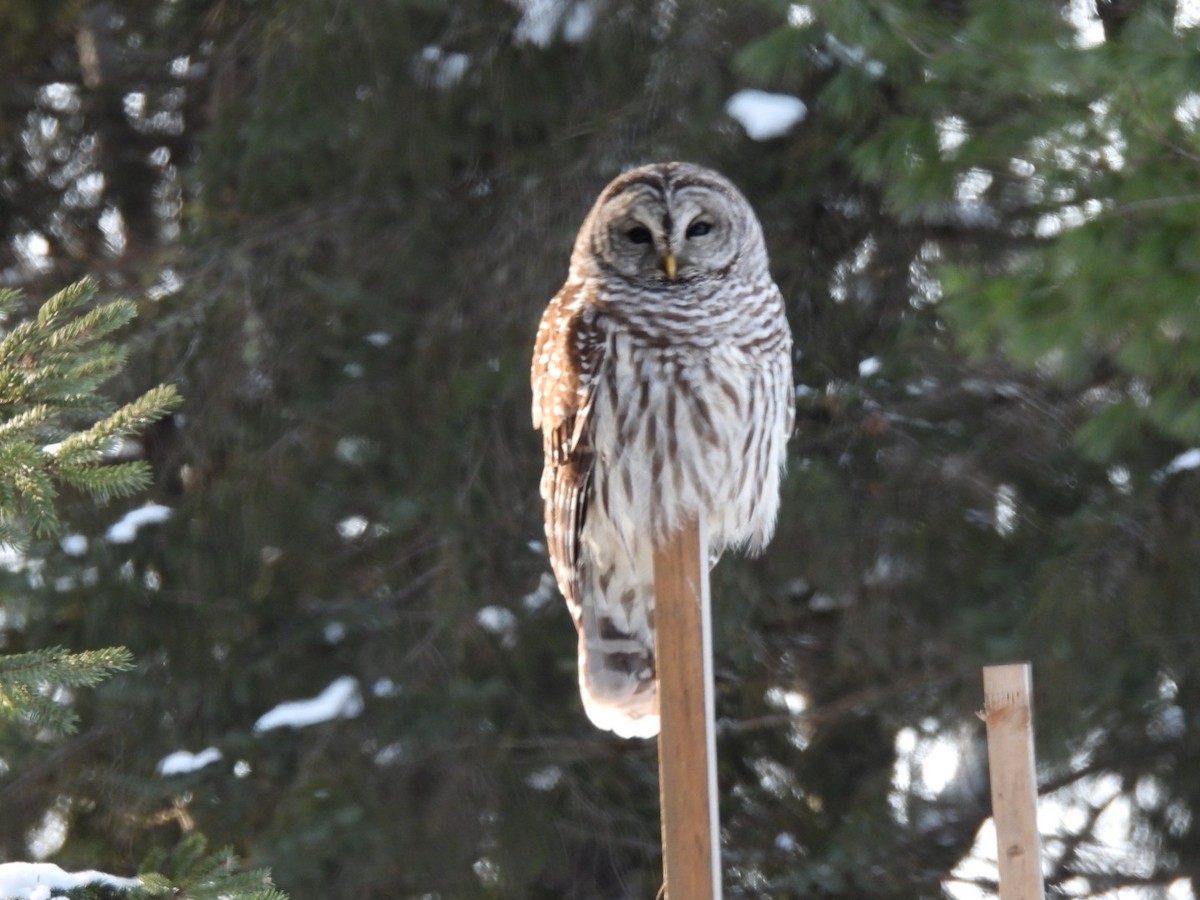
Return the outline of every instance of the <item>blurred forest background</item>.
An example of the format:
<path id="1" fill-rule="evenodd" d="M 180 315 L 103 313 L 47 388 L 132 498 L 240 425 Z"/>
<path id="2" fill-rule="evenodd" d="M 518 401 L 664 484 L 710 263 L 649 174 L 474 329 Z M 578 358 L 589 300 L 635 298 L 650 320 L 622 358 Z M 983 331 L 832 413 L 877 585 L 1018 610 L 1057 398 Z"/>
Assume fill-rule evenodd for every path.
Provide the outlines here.
<path id="1" fill-rule="evenodd" d="M 987 786 L 979 666 L 1021 659 L 1033 661 L 1048 878 L 1053 896 L 1194 899 L 1200 872 L 1200 220 L 1200 9 L 1175 0 L 728 0 L 1 0 L 0 5 L 0 285 L 22 288 L 30 307 L 84 275 L 140 306 L 118 401 L 172 382 L 185 402 L 140 442 L 156 478 L 147 496 L 102 505 L 64 494 L 69 539 L 37 541 L 0 573 L 0 649 L 129 647 L 137 669 L 65 697 L 82 720 L 77 734 L 53 739 L 11 721 L 0 724 L 0 856 L 131 874 L 146 853 L 195 828 L 263 867 L 295 898 L 653 898 L 660 882 L 655 746 L 594 731 L 582 714 L 575 684 L 575 639 L 541 546 L 540 441 L 529 425 L 528 361 L 540 311 L 562 282 L 574 233 L 597 191 L 625 166 L 681 158 L 715 166 L 741 185 L 760 213 L 796 339 L 798 418 L 778 535 L 763 560 L 725 559 L 714 573 L 721 798 L 727 894 L 733 897 L 909 898 L 990 896 Z M 725 104 L 746 87 L 800 97 L 807 115 L 779 137 L 753 140 Z M 314 697 L 335 683 L 358 691 L 341 718 L 304 728 L 254 729 L 277 703 Z M 148 500 L 169 508 L 129 535 L 108 532 L 127 511 Z M 157 771 L 167 753 L 207 751 L 208 765 L 175 775 Z"/>

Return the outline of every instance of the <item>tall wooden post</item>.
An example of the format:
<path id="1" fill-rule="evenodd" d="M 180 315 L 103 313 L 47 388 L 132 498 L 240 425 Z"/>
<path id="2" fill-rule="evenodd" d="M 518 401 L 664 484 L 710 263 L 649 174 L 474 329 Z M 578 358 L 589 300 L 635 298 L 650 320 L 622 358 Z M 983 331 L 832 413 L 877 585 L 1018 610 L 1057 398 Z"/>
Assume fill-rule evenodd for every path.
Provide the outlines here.
<path id="1" fill-rule="evenodd" d="M 1037 791 L 1034 757 L 1031 692 L 1032 680 L 1030 664 L 1021 663 L 984 667 L 983 675 L 993 815 L 997 834 L 999 873 L 999 895 L 1002 900 L 1045 900 L 1041 867 L 1041 847 L 1036 818 Z"/>
<path id="2" fill-rule="evenodd" d="M 721 882 L 718 799 L 716 781 L 715 729 L 707 534 L 704 523 L 692 521 L 654 552 L 656 659 L 660 713 L 659 758 L 662 840 L 667 900 L 721 900 Z"/>

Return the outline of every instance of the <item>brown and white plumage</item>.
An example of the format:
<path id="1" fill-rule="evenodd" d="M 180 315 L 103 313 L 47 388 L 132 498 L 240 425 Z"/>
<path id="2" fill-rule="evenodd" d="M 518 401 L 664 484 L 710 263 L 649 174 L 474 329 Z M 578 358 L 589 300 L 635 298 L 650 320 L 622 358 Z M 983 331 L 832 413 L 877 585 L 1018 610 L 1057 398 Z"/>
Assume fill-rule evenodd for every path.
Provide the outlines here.
<path id="1" fill-rule="evenodd" d="M 541 483 L 549 557 L 579 634 L 580 688 L 587 714 L 595 724 L 627 737 L 656 735 L 659 723 L 655 686 L 652 546 L 694 515 L 706 517 L 714 560 L 727 547 L 763 548 L 774 530 L 786 444 L 794 416 L 790 337 L 781 296 L 770 276 L 761 227 L 744 196 L 719 173 L 686 163 L 665 163 L 629 171 L 606 186 L 579 230 L 566 284 L 547 306 L 538 331 L 532 367 L 533 423 L 544 435 L 545 465 Z"/>

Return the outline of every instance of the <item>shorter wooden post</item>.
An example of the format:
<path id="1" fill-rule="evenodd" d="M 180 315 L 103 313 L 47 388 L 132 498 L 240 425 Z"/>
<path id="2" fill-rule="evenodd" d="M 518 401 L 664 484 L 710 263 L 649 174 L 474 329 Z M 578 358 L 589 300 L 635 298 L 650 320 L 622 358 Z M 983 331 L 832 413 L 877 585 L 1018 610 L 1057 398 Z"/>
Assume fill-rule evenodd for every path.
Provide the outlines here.
<path id="1" fill-rule="evenodd" d="M 654 572 L 657 687 L 660 711 L 659 762 L 664 881 L 668 900 L 721 900 L 719 823 L 716 766 L 711 630 L 707 537 L 704 524 L 692 521 L 654 552 Z"/>
<path id="2" fill-rule="evenodd" d="M 1041 847 L 1036 818 L 1037 790 L 1035 769 L 1031 693 L 1032 681 L 1030 664 L 1021 663 L 984 667 L 983 676 L 992 804 L 997 837 L 999 872 L 999 895 L 1002 900 L 1044 900 L 1044 888 L 1041 870 Z"/>

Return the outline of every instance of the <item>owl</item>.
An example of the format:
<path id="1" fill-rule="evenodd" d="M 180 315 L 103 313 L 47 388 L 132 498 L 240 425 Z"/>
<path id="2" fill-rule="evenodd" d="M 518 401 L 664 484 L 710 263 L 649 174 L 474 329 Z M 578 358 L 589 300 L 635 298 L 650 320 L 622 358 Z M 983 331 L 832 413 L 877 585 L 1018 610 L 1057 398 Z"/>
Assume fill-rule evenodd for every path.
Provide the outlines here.
<path id="1" fill-rule="evenodd" d="M 594 724 L 624 737 L 652 737 L 659 732 L 654 633 L 653 548 L 694 516 L 706 520 L 713 563 L 727 547 L 761 551 L 773 533 L 779 502 L 779 487 L 794 416 L 790 334 L 781 294 L 772 280 L 761 226 L 745 196 L 721 174 L 697 165 L 673 162 L 639 167 L 618 177 L 602 191 L 577 234 L 567 280 L 541 316 L 532 363 L 532 422 L 543 434 L 545 462 L 540 488 L 550 562 L 578 633 L 579 683 L 585 711 Z"/>

